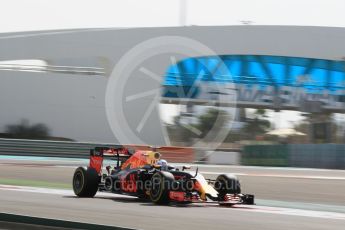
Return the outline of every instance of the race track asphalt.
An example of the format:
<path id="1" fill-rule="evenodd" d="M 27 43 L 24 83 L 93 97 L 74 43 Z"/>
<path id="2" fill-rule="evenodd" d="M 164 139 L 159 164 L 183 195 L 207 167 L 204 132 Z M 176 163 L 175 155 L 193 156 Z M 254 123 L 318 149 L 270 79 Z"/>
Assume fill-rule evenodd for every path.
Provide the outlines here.
<path id="1" fill-rule="evenodd" d="M 200 172 L 209 177 L 214 179 L 219 172 L 229 172 L 237 174 L 241 181 L 244 192 L 255 194 L 259 204 L 255 206 L 221 207 L 216 204 L 195 204 L 187 206 L 158 206 L 145 201 L 130 197 L 117 195 L 100 193 L 93 199 L 83 198 L 76 198 L 71 191 L 67 189 L 63 190 L 59 189 L 42 191 L 31 191 L 21 187 L 0 185 L 0 211 L 12 213 L 93 223 L 128 227 L 142 229 L 272 229 L 344 229 L 345 223 L 345 171 L 337 170 L 302 169 L 291 169 L 233 166 L 200 166 Z M 85 161 L 75 161 L 22 160 L 0 159 L 0 181 L 24 181 L 38 181 L 42 183 L 62 185 L 70 185 L 74 169 L 78 165 L 85 163 Z"/>

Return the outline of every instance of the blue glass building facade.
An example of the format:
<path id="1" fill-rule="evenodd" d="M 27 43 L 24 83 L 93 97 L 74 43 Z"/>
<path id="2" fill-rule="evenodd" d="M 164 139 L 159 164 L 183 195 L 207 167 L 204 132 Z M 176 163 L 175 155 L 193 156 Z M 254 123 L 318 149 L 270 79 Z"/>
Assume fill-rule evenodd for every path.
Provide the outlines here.
<path id="1" fill-rule="evenodd" d="M 255 86 L 264 90 L 268 87 L 274 87 L 278 89 L 284 86 L 302 88 L 307 94 L 323 94 L 326 92 L 331 95 L 343 95 L 345 87 L 345 61 L 326 60 L 309 58 L 259 55 L 224 55 L 226 56 L 189 58 L 169 67 L 165 75 L 163 86 L 163 97 L 185 97 L 194 98 L 198 96 L 199 88 L 195 81 L 202 82 L 232 83 L 244 85 L 249 88 Z M 181 90 L 185 91 L 181 94 Z"/>

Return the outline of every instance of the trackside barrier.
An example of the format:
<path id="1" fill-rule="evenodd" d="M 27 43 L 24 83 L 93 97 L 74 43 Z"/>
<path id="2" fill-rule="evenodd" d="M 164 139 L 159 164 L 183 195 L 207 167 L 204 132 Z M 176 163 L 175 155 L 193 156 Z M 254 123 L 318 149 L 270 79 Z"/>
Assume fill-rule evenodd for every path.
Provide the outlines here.
<path id="1" fill-rule="evenodd" d="M 211 164 L 228 165 L 239 165 L 240 163 L 240 152 L 238 151 L 207 151 L 208 159 L 207 163 Z"/>
<path id="2" fill-rule="evenodd" d="M 190 163 L 197 161 L 198 163 L 231 164 L 236 164 L 239 162 L 243 165 L 270 166 L 297 167 L 340 169 L 345 169 L 345 144 L 290 144 L 288 145 L 248 145 L 243 147 L 242 152 L 238 149 L 220 149 L 216 151 L 214 156 L 201 149 L 197 149 L 178 147 L 164 147 L 157 149 L 169 162 Z M 115 144 L 101 143 L 78 142 L 58 141 L 34 140 L 4 139 L 0 139 L 0 155 L 27 156 L 55 157 L 72 158 L 89 158 L 89 149 L 99 146 L 112 146 Z M 125 147 L 143 150 L 150 150 L 148 146 L 130 145 Z M 217 151 L 222 152 L 221 156 L 217 156 Z M 235 159 L 233 153 L 239 157 Z"/>
<path id="3" fill-rule="evenodd" d="M 345 145 L 341 144 L 291 144 L 287 145 L 249 145 L 244 147 L 241 159 L 241 164 L 244 165 L 267 166 L 283 166 L 294 167 L 317 168 L 340 169 L 345 169 Z"/>
<path id="4" fill-rule="evenodd" d="M 345 169 L 345 145 L 339 144 L 309 144 L 299 145 L 289 145 L 289 166 L 294 167 L 305 167 L 318 168 L 339 169 Z"/>
<path id="5" fill-rule="evenodd" d="M 288 153 L 288 149 L 287 145 L 246 145 L 248 146 L 244 146 L 243 151 L 241 157 L 241 164 L 243 165 L 268 166 L 289 166 Z"/>
<path id="6" fill-rule="evenodd" d="M 54 157 L 73 158 L 89 158 L 89 150 L 97 146 L 114 146 L 114 144 L 104 143 L 73 142 L 59 141 L 23 140 L 19 139 L 0 139 L 0 155 L 28 156 Z M 156 149 L 163 154 L 164 158 L 171 162 L 183 162 L 190 163 L 194 161 L 194 151 L 192 148 L 174 147 L 161 147 L 163 148 Z M 124 146 L 132 149 L 145 150 L 150 150 L 151 148 L 146 146 L 134 145 L 126 145 Z"/>

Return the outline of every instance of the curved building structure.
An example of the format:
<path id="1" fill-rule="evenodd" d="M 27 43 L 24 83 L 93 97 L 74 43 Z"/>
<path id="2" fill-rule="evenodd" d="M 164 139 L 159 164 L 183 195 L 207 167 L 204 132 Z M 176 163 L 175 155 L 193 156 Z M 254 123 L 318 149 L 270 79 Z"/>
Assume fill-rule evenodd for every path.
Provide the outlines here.
<path id="1" fill-rule="evenodd" d="M 341 112 L 345 110 L 344 87 L 345 28 L 286 26 L 251 26 L 204 26 L 153 28 L 91 29 L 9 33 L 0 35 L 0 100 L 1 110 L 0 129 L 23 118 L 35 122 L 42 122 L 50 127 L 54 136 L 62 136 L 82 141 L 125 142 L 159 145 L 168 144 L 157 104 L 161 101 L 165 103 L 203 104 L 218 99 L 215 95 L 223 93 L 206 91 L 211 87 L 201 87 L 199 83 L 192 93 L 187 93 L 197 80 L 206 85 L 213 82 L 233 85 L 232 92 L 237 92 L 236 100 L 232 100 L 217 102 L 225 106 L 232 106 L 236 104 L 241 107 L 297 110 L 316 114 Z M 32 60 L 41 61 L 41 65 L 28 65 L 10 63 L 19 60 Z M 159 92 L 160 99 L 156 100 L 157 95 L 149 92 Z M 221 61 L 226 70 L 216 64 Z M 183 88 L 183 94 L 177 92 Z M 199 70 L 203 70 L 201 78 Z M 117 124 L 108 126 L 113 122 Z"/>

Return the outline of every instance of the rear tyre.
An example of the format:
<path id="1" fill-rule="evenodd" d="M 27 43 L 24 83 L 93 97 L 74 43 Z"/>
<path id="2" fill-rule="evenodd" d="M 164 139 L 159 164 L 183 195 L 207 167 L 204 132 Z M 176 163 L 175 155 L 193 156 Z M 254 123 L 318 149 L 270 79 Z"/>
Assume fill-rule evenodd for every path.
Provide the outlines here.
<path id="1" fill-rule="evenodd" d="M 222 174 L 217 177 L 217 178 L 214 186 L 218 193 L 222 195 L 229 194 L 240 194 L 241 192 L 241 186 L 239 181 L 235 175 L 229 174 Z"/>
<path id="2" fill-rule="evenodd" d="M 75 194 L 79 197 L 94 197 L 98 190 L 99 182 L 100 182 L 100 178 L 96 170 L 92 168 L 78 167 L 75 171 L 73 178 L 73 189 Z"/>
<path id="3" fill-rule="evenodd" d="M 157 204 L 167 204 L 170 202 L 169 195 L 170 189 L 172 184 L 174 180 L 174 176 L 170 173 L 169 172 L 159 171 L 154 174 L 151 179 L 151 183 L 150 196 L 151 201 Z"/>

